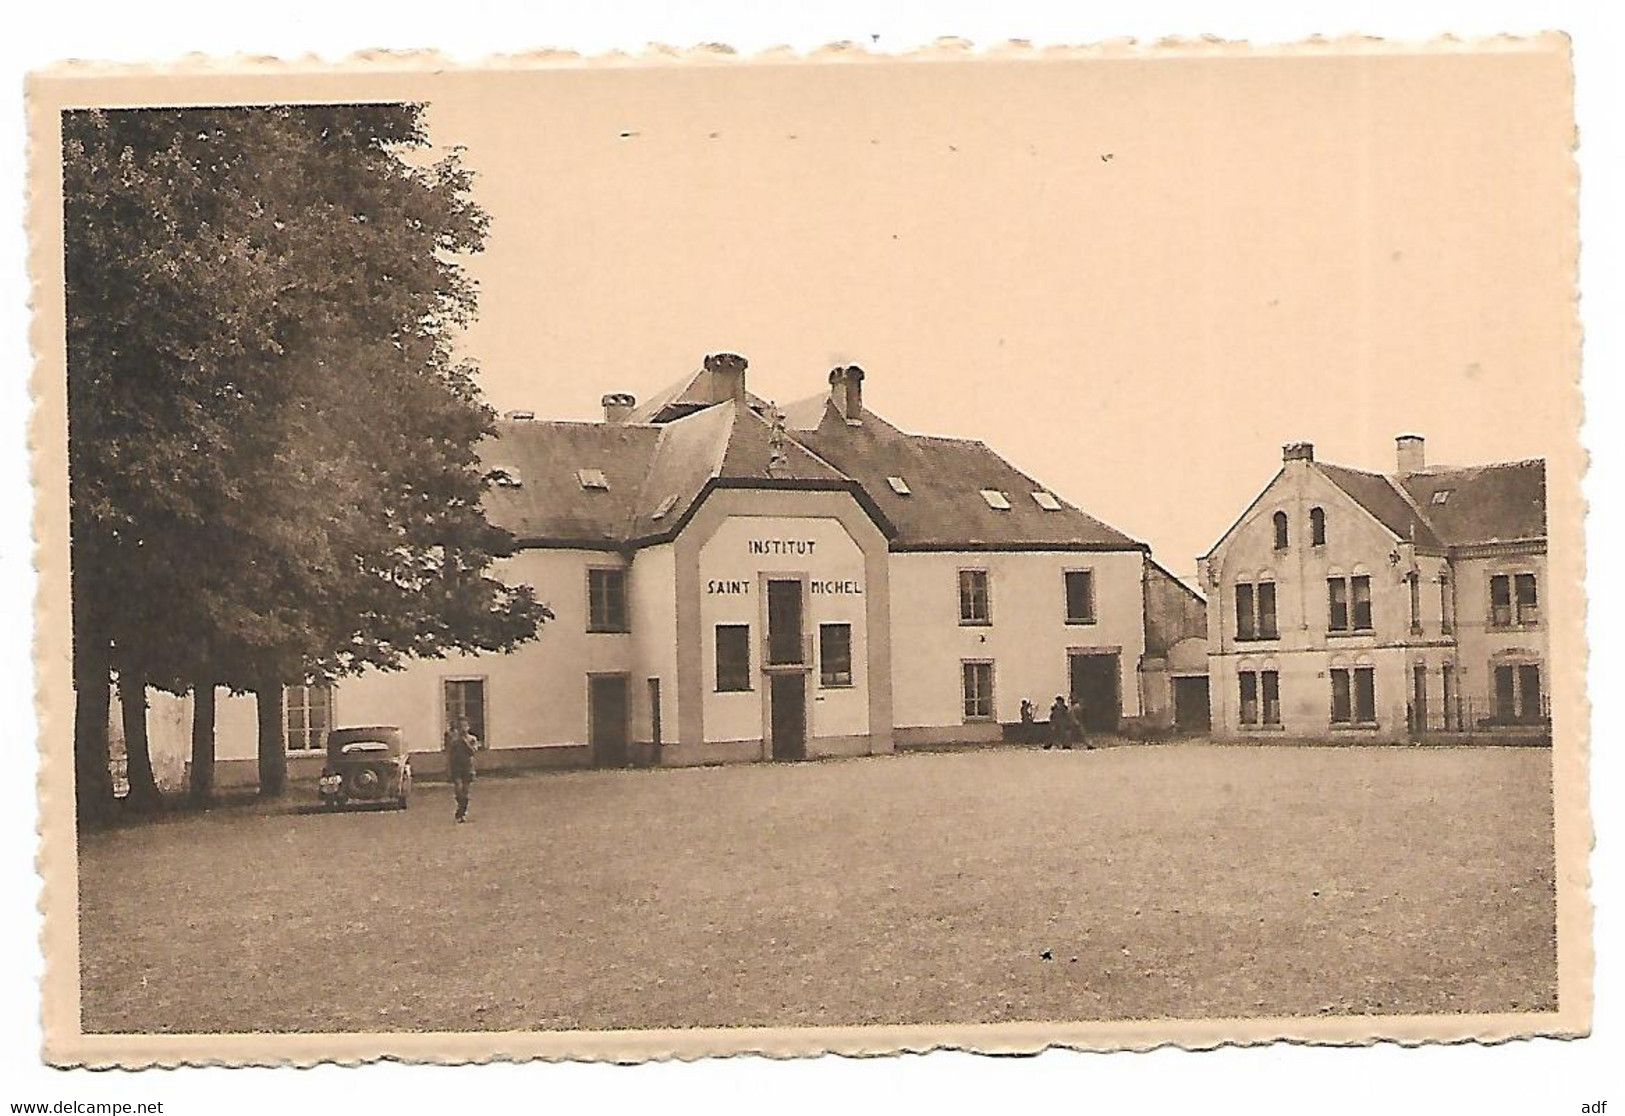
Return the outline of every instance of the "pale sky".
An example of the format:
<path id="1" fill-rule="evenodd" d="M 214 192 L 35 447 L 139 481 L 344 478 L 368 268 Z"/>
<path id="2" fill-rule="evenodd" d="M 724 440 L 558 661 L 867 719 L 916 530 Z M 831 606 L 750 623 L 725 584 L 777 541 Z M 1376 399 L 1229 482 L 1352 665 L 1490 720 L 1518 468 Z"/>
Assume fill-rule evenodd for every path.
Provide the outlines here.
<path id="1" fill-rule="evenodd" d="M 1571 297 L 1571 129 L 1565 56 L 1550 47 L 1471 54 L 687 66 L 444 75 L 430 107 L 435 141 L 464 146 L 492 225 L 487 251 L 471 264 L 481 283 L 481 319 L 465 339 L 492 405 L 561 418 L 594 418 L 607 390 L 647 397 L 723 349 L 747 355 L 751 390 L 782 403 L 823 390 L 835 362 L 863 365 L 867 405 L 908 431 L 978 438 L 1082 508 L 1151 545 L 1160 561 L 1183 576 L 1277 469 L 1284 441 L 1312 440 L 1321 459 L 1391 470 L 1395 433 L 1426 434 L 1430 462 L 1461 464 L 1575 452 L 1579 410 Z"/>

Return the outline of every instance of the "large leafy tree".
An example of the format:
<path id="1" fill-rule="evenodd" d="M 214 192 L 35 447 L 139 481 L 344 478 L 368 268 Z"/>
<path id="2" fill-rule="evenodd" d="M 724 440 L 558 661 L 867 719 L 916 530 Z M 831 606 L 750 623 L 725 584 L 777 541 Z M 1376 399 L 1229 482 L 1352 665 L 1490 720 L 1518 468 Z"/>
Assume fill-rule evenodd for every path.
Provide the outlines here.
<path id="1" fill-rule="evenodd" d="M 207 796 L 213 752 L 212 701 L 216 686 L 259 695 L 261 792 L 279 794 L 284 777 L 280 703 L 283 683 L 464 650 L 505 650 L 532 636 L 548 613 L 527 588 L 506 586 L 489 572 L 513 541 L 483 519 L 477 445 L 492 423 L 467 366 L 454 359 L 451 337 L 474 314 L 475 290 L 458 259 L 481 248 L 487 225 L 456 152 L 432 160 L 420 105 L 355 105 L 238 109 L 86 111 L 63 116 L 69 333 L 69 426 L 75 610 L 76 750 L 82 816 L 94 816 L 104 805 L 108 672 L 119 678 L 135 803 L 155 798 L 139 712 L 147 685 L 194 694 L 193 793 Z"/>

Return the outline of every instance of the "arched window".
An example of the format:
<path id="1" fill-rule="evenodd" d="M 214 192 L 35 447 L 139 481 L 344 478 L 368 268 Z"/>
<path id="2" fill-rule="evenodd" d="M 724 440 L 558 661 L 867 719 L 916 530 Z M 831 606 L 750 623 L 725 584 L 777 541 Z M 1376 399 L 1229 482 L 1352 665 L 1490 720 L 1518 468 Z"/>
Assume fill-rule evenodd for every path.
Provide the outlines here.
<path id="1" fill-rule="evenodd" d="M 1288 517 L 1284 511 L 1278 511 L 1273 515 L 1274 531 L 1274 545 L 1276 550 L 1285 550 L 1288 546 Z"/>
<path id="2" fill-rule="evenodd" d="M 1324 546 L 1326 541 L 1325 522 L 1325 513 L 1321 507 L 1313 507 L 1310 512 L 1311 541 L 1313 546 Z"/>

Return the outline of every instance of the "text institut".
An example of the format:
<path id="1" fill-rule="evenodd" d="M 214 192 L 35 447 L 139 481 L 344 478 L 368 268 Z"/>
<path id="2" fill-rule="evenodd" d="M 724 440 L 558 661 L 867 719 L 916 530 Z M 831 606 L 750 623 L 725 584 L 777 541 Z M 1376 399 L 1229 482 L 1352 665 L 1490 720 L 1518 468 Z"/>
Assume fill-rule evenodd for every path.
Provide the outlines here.
<path id="1" fill-rule="evenodd" d="M 667 765 L 882 753 L 901 747 L 997 740 L 1032 701 L 1040 720 L 1057 694 L 1078 699 L 1093 730 L 1116 731 L 1125 719 L 1172 721 L 1169 651 L 1183 641 L 1200 662 L 1205 620 L 1201 600 L 1150 560 L 1148 548 L 1057 497 L 979 442 L 907 434 L 863 407 L 863 370 L 846 366 L 829 373 L 829 390 L 778 411 L 746 391 L 744 358 L 723 353 L 640 408 L 629 394 L 607 394 L 602 422 L 560 422 L 510 415 L 481 452 L 494 478 L 486 512 L 520 540 L 501 576 L 536 586 L 555 614 L 536 639 L 512 653 L 413 663 L 404 671 L 287 688 L 286 726 L 294 772 L 316 765 L 325 731 L 335 725 L 390 724 L 402 726 L 415 750 L 434 753 L 450 716 L 462 715 L 490 748 L 487 766 Z M 254 779 L 253 703 L 221 701 L 218 751 L 221 783 Z M 153 748 L 185 755 L 185 702 L 154 707 Z"/>

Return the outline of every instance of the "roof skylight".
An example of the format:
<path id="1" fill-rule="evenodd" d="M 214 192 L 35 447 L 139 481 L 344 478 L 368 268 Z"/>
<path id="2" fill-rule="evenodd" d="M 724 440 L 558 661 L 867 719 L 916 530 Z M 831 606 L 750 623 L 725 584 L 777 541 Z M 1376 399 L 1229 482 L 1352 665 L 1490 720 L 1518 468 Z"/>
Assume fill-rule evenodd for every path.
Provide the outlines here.
<path id="1" fill-rule="evenodd" d="M 652 518 L 658 520 L 664 518 L 672 509 L 675 505 L 677 498 L 676 494 L 670 494 L 664 498 L 653 513 Z"/>
<path id="2" fill-rule="evenodd" d="M 582 468 L 577 470 L 578 481 L 583 489 L 608 491 L 610 485 L 602 469 L 596 468 Z"/>
<path id="3" fill-rule="evenodd" d="M 985 489 L 979 492 L 990 508 L 997 510 L 1011 510 L 1011 504 L 1006 494 L 999 490 Z"/>
<path id="4" fill-rule="evenodd" d="M 897 475 L 887 476 L 887 482 L 895 493 L 905 496 L 911 495 L 911 491 L 904 477 Z"/>
<path id="5" fill-rule="evenodd" d="M 1039 506 L 1047 511 L 1062 511 L 1062 506 L 1057 498 L 1052 492 L 1042 490 L 1032 492 L 1032 497 Z"/>
<path id="6" fill-rule="evenodd" d="M 506 466 L 494 466 L 487 475 L 493 487 L 510 489 L 523 487 L 522 479 L 517 469 Z"/>
<path id="7" fill-rule="evenodd" d="M 1444 488 L 1434 492 L 1431 499 L 1432 505 L 1443 505 L 1447 503 L 1454 489 Z"/>

